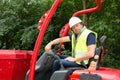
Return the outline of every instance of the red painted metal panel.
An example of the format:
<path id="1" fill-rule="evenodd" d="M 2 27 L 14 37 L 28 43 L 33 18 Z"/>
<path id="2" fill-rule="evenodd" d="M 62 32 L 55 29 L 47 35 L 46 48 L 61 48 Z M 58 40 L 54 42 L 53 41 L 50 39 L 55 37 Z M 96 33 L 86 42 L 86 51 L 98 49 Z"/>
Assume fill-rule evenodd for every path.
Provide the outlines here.
<path id="1" fill-rule="evenodd" d="M 97 74 L 101 76 L 102 78 L 102 80 L 120 80 L 120 70 L 111 68 L 100 67 L 100 69 L 98 70 L 92 71 L 89 73 L 93 74 Z"/>
<path id="2" fill-rule="evenodd" d="M 18 50 L 0 50 L 0 80 L 25 80 L 25 77 L 26 73 L 30 66 L 30 62 L 32 54 L 32 51 Z"/>
<path id="3" fill-rule="evenodd" d="M 100 80 L 120 80 L 120 70 L 115 69 L 111 68 L 107 68 L 102 67 L 101 66 L 99 70 L 90 70 L 92 71 L 88 70 L 75 70 L 71 76 L 70 76 L 69 80 L 79 80 L 80 79 L 80 75 L 81 73 L 92 74 L 96 74 L 100 76 L 101 76 L 102 79 Z"/>
<path id="4" fill-rule="evenodd" d="M 69 80 L 79 80 L 80 78 L 80 74 L 83 73 L 89 74 L 89 72 L 86 68 L 86 70 L 75 70 L 70 77 Z"/>

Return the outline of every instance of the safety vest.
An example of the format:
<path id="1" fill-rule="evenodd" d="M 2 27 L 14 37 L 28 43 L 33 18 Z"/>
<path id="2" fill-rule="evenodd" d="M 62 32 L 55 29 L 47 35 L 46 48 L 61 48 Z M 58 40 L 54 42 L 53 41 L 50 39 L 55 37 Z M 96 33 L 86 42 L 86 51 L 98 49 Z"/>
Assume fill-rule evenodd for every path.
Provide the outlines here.
<path id="1" fill-rule="evenodd" d="M 85 27 L 84 26 L 84 30 L 78 34 L 77 38 L 75 41 L 75 36 L 73 33 L 72 38 L 72 42 L 71 40 L 72 46 L 72 57 L 76 57 L 74 58 L 80 57 L 84 55 L 88 52 L 88 48 L 86 42 L 87 42 L 87 38 L 90 33 L 94 33 L 96 36 L 97 39 L 97 34 L 94 32 L 90 30 L 89 30 Z M 88 64 L 88 60 L 83 60 L 84 64 Z M 77 64 L 81 64 L 81 61 L 76 61 Z"/>

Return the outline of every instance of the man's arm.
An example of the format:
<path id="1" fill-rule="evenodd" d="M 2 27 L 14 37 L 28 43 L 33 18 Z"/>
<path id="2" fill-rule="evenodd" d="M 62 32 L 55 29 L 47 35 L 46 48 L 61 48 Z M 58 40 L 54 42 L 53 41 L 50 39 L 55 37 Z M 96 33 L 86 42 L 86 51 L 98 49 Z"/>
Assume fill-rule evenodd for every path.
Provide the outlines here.
<path id="1" fill-rule="evenodd" d="M 82 60 L 87 60 L 94 56 L 95 50 L 95 45 L 89 45 L 88 48 L 88 52 L 84 55 L 80 57 L 77 58 L 69 57 L 65 59 L 72 62 L 74 62 Z"/>
<path id="2" fill-rule="evenodd" d="M 57 44 L 65 42 L 69 42 L 70 40 L 69 36 L 64 37 L 55 39 L 47 44 L 45 48 L 46 53 L 47 52 L 51 51 L 51 46 Z"/>

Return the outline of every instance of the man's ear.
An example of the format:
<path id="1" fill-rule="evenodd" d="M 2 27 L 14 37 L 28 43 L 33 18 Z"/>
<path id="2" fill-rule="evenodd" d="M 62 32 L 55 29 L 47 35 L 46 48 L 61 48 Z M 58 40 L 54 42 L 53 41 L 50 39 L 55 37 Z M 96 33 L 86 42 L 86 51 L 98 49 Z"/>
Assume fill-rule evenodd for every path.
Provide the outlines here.
<path id="1" fill-rule="evenodd" d="M 84 26 L 86 25 L 82 22 L 79 23 Z"/>

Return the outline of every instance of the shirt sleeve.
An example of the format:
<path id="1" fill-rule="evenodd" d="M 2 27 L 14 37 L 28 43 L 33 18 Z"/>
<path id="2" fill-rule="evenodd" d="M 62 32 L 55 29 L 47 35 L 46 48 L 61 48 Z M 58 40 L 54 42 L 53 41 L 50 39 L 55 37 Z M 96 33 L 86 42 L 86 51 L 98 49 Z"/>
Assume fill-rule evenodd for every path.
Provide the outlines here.
<path id="1" fill-rule="evenodd" d="M 96 38 L 94 33 L 90 33 L 88 36 L 87 41 L 87 46 L 94 44 L 96 44 Z"/>

